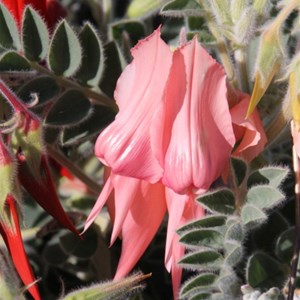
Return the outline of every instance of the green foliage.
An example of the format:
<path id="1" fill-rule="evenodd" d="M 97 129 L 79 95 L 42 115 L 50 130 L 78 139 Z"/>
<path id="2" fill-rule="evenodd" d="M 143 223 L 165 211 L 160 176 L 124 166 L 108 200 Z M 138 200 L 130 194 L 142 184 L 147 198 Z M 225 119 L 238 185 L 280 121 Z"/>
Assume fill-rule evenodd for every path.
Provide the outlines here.
<path id="1" fill-rule="evenodd" d="M 16 52 L 14 51 L 9 51 L 2 53 L 2 54 L 0 58 L 0 70 L 1 72 L 10 71 L 30 71 L 31 67 L 28 61 L 23 57 Z"/>
<path id="2" fill-rule="evenodd" d="M 180 236 L 180 242 L 184 244 L 190 251 L 181 259 L 180 264 L 188 270 L 199 270 L 199 275 L 191 278 L 182 285 L 180 294 L 182 299 L 234 299 L 239 297 L 241 293 L 240 289 L 241 281 L 240 273 L 244 273 L 248 284 L 253 288 L 266 291 L 274 286 L 283 286 L 287 276 L 285 263 L 290 262 L 293 235 L 290 229 L 286 230 L 286 223 L 279 214 L 270 214 L 276 207 L 281 206 L 285 199 L 280 187 L 282 183 L 288 176 L 288 168 L 280 167 L 266 167 L 249 174 L 246 163 L 242 160 L 234 158 L 231 161 L 231 172 L 234 189 L 223 188 L 208 192 L 197 199 L 198 203 L 204 206 L 210 212 L 206 217 L 186 224 L 177 231 Z M 257 249 L 254 243 L 250 252 L 247 247 L 250 241 L 255 242 L 256 237 L 262 239 L 258 235 L 260 228 L 274 218 L 276 226 L 282 225 L 281 231 L 277 230 L 270 243 L 276 243 L 275 253 L 269 254 Z M 262 294 L 257 290 L 257 299 L 273 299 L 273 290 Z M 252 289 L 250 294 L 256 292 Z M 249 187 L 245 189 L 247 182 Z M 238 196 L 240 202 L 236 201 Z M 266 240 L 261 244 L 265 245 Z M 237 204 L 241 206 L 239 210 Z"/>
<path id="3" fill-rule="evenodd" d="M 193 0 L 173 0 L 164 5 L 161 9 L 161 14 L 165 16 L 177 17 L 192 16 L 200 16 L 202 13 L 201 8 L 198 2 Z"/>

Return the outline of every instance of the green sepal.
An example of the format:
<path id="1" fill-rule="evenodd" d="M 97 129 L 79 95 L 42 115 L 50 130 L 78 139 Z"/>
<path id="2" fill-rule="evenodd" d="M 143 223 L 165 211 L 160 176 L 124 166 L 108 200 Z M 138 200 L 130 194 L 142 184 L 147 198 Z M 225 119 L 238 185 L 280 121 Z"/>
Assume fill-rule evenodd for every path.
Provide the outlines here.
<path id="1" fill-rule="evenodd" d="M 55 126 L 69 126 L 73 124 L 77 124 L 81 122 L 86 119 L 89 115 L 91 107 L 91 103 L 80 90 L 70 89 L 65 92 L 64 94 L 59 97 L 49 111 L 44 121 L 46 125 Z"/>
<path id="2" fill-rule="evenodd" d="M 226 222 L 227 216 L 221 215 L 211 215 L 200 219 L 200 220 L 193 221 L 189 223 L 186 224 L 177 230 L 177 233 L 180 234 L 184 233 L 186 231 L 195 229 L 200 228 L 211 228 L 220 227 L 224 226 Z"/>
<path id="3" fill-rule="evenodd" d="M 201 7 L 197 1 L 193 0 L 174 0 L 165 4 L 161 9 L 160 14 L 164 16 L 173 17 L 178 17 L 197 16 L 201 16 L 203 13 Z"/>
<path id="4" fill-rule="evenodd" d="M 274 286 L 283 286 L 285 279 L 286 281 L 286 276 L 283 271 L 281 264 L 276 260 L 267 254 L 262 252 L 257 252 L 250 257 L 247 263 L 246 272 L 247 281 L 250 286 L 254 288 L 262 288 L 264 289 L 271 288 Z"/>
<path id="5" fill-rule="evenodd" d="M 49 42 L 49 35 L 47 27 L 41 16 L 32 8 L 29 6 L 27 6 L 24 15 L 23 19 L 22 32 L 22 38 L 24 54 L 30 61 L 34 61 L 38 62 L 46 58 Z"/>
<path id="6" fill-rule="evenodd" d="M 219 276 L 213 273 L 202 273 L 199 275 L 191 278 L 184 283 L 181 288 L 180 293 L 180 298 L 184 298 L 188 296 L 188 295 L 192 295 L 196 293 L 203 292 L 207 292 L 211 290 L 215 290 L 215 289 L 214 282 L 215 284 L 217 278 Z"/>
<path id="7" fill-rule="evenodd" d="M 44 104 L 48 101 L 54 98 L 60 92 L 60 88 L 57 84 L 55 79 L 49 76 L 39 76 L 27 82 L 22 86 L 20 88 L 17 93 L 19 97 L 23 100 L 23 102 L 30 104 L 35 96 L 35 94 L 38 98 L 38 101 L 36 105 L 39 105 Z"/>
<path id="8" fill-rule="evenodd" d="M 209 192 L 197 198 L 197 202 L 198 202 L 210 211 L 215 212 L 222 214 L 232 214 L 235 210 L 235 197 L 231 190 L 225 188 L 214 191 L 210 192 Z"/>
<path id="9" fill-rule="evenodd" d="M 242 223 L 247 229 L 251 229 L 267 221 L 267 216 L 264 212 L 254 205 L 247 204 L 243 206 L 241 213 L 241 217 Z"/>
<path id="10" fill-rule="evenodd" d="M 185 245 L 187 247 L 193 247 L 197 246 L 202 247 L 206 247 L 218 249 L 222 248 L 224 241 L 224 236 L 222 232 L 216 230 L 210 229 L 198 229 L 196 230 L 192 230 L 182 235 L 179 241 Z"/>
<path id="11" fill-rule="evenodd" d="M 48 59 L 48 63 L 51 70 L 57 75 L 69 77 L 75 74 L 81 64 L 82 58 L 82 53 L 80 43 L 78 38 L 72 29 L 67 22 L 64 20 L 58 24 L 51 40 L 49 54 Z"/>
<path id="12" fill-rule="evenodd" d="M 91 113 L 89 117 L 78 126 L 73 126 L 69 128 L 65 128 L 62 132 L 60 138 L 62 145 L 70 145 L 77 144 L 91 138 L 97 134 L 109 124 L 113 121 L 115 117 L 115 113 L 109 108 L 105 106 L 98 105 L 94 105 L 91 109 Z"/>
<path id="13" fill-rule="evenodd" d="M 17 25 L 13 17 L 7 9 L 3 3 L 0 3 L 0 46 L 6 49 L 14 49 L 19 50 L 21 49 L 21 45 Z"/>
<path id="14" fill-rule="evenodd" d="M 208 250 L 204 251 L 200 251 L 185 255 L 179 262 L 180 265 L 185 268 L 194 270 L 197 269 L 205 269 L 210 271 L 214 271 L 219 270 L 223 262 L 223 257 L 219 252 L 212 250 Z"/>
<path id="15" fill-rule="evenodd" d="M 82 83 L 92 87 L 98 86 L 102 76 L 104 68 L 104 51 L 102 43 L 96 31 L 90 23 L 86 23 L 83 27 L 79 34 L 79 38 L 81 43 L 83 54 L 82 59 L 82 63 L 77 73 L 76 74 L 76 78 Z"/>
<path id="16" fill-rule="evenodd" d="M 285 197 L 278 189 L 271 186 L 257 185 L 259 186 L 253 186 L 247 193 L 246 198 L 247 204 L 249 204 L 253 205 L 262 210 L 265 210 L 270 209 L 282 203 L 285 199 Z"/>
<path id="17" fill-rule="evenodd" d="M 237 187 L 240 186 L 243 181 L 244 180 L 247 173 L 247 165 L 245 161 L 244 160 L 233 157 L 231 157 L 230 162 L 232 173 L 234 180 L 235 184 Z"/>
<path id="18" fill-rule="evenodd" d="M 247 183 L 248 187 L 250 187 L 254 185 L 264 184 L 265 185 L 270 185 L 274 187 L 279 187 L 282 183 L 287 177 L 289 173 L 289 169 L 285 167 L 279 166 L 269 166 L 257 170 L 252 173 L 249 177 Z"/>
<path id="19" fill-rule="evenodd" d="M 23 57 L 16 52 L 14 51 L 7 51 L 2 54 L 0 58 L 0 72 L 14 71 L 12 72 L 20 71 L 18 72 L 26 71 L 30 71 L 31 67 L 28 61 Z"/>

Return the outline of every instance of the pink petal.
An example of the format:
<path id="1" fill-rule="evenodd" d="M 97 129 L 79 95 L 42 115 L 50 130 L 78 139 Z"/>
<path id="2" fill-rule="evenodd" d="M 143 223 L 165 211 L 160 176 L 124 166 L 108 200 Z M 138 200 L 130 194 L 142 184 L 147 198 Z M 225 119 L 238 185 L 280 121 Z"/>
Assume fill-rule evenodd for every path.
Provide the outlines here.
<path id="1" fill-rule="evenodd" d="M 150 140 L 150 124 L 155 117 L 154 113 L 157 107 L 162 100 L 165 86 L 170 70 L 172 59 L 172 53 L 167 45 L 160 39 L 160 30 L 158 29 L 151 35 L 138 43 L 136 47 L 132 49 L 133 61 L 126 68 L 118 81 L 115 93 L 115 98 L 120 110 L 114 122 L 103 131 L 97 140 L 95 148 L 95 153 L 103 163 L 111 167 L 115 174 L 143 179 L 147 180 L 152 183 L 156 182 L 162 177 L 162 169 L 154 157 L 151 149 Z"/>
<path id="2" fill-rule="evenodd" d="M 231 108 L 230 112 L 232 117 L 232 122 L 235 126 L 236 139 L 240 141 L 238 147 L 234 150 L 233 155 L 239 156 L 249 161 L 250 161 L 260 154 L 263 150 L 267 140 L 259 115 L 257 110 L 254 111 L 248 119 L 244 119 L 249 105 L 250 97 L 249 95 L 241 93 L 240 97 L 243 99 L 240 102 Z"/>
<path id="3" fill-rule="evenodd" d="M 139 181 L 139 186 L 138 193 L 135 200 L 132 205 L 129 213 L 124 221 L 122 228 L 122 251 L 115 277 L 116 280 L 126 275 L 133 268 L 144 252 L 153 238 L 159 227 L 166 211 L 166 204 L 164 187 L 161 183 L 150 184 L 145 181 Z M 139 197 L 137 202 L 138 195 Z"/>
<path id="4" fill-rule="evenodd" d="M 154 153 L 164 168 L 163 183 L 178 193 L 185 193 L 193 188 L 200 189 L 208 189 L 212 182 L 219 176 L 230 156 L 231 150 L 235 141 L 226 95 L 226 83 L 223 69 L 199 44 L 195 37 L 193 41 L 175 52 L 172 67 L 165 91 L 164 106 L 160 108 L 160 113 L 163 117 L 163 125 L 156 124 L 157 129 L 152 131 Z"/>

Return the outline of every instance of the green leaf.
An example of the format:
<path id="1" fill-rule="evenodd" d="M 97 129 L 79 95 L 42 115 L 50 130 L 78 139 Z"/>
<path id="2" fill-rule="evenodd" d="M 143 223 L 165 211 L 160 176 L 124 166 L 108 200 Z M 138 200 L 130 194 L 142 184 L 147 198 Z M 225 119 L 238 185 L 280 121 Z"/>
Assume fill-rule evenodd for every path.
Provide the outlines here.
<path id="1" fill-rule="evenodd" d="M 81 47 L 78 38 L 74 32 L 65 20 L 62 20 L 59 24 L 54 32 L 49 51 L 48 63 L 51 69 L 55 74 L 60 75 L 67 77 L 73 76 L 80 66 L 82 58 Z"/>
<path id="2" fill-rule="evenodd" d="M 56 82 L 52 77 L 48 76 L 39 76 L 26 83 L 19 89 L 17 93 L 20 98 L 26 103 L 31 103 L 33 98 L 34 94 L 36 94 L 38 98 L 38 104 L 43 104 L 52 99 L 59 93 L 60 89 Z"/>
<path id="3" fill-rule="evenodd" d="M 82 239 L 79 238 L 72 233 L 70 232 L 66 232 L 60 236 L 59 241 L 62 248 L 67 254 L 76 256 L 77 257 L 83 259 L 87 259 L 91 257 L 96 252 L 98 245 L 98 241 L 99 237 L 98 236 L 100 233 L 98 228 L 96 225 L 92 225 L 84 234 Z"/>
<path id="4" fill-rule="evenodd" d="M 247 262 L 246 273 L 247 280 L 250 286 L 254 288 L 261 288 L 265 289 L 274 287 L 275 286 L 282 287 L 284 284 L 284 280 L 287 279 L 284 273 L 280 264 L 274 259 L 270 256 L 262 252 L 259 252 L 252 255 Z"/>
<path id="5" fill-rule="evenodd" d="M 188 247 L 189 246 L 198 246 L 209 247 L 218 249 L 223 247 L 224 237 L 222 233 L 216 230 L 208 229 L 199 229 L 197 230 L 193 230 L 186 233 L 181 236 L 180 241 L 180 242 L 184 244 Z"/>
<path id="6" fill-rule="evenodd" d="M 213 299 L 212 296 L 212 294 L 210 293 L 200 293 L 202 292 L 198 293 L 195 295 L 190 297 L 189 300 L 209 300 Z"/>
<path id="7" fill-rule="evenodd" d="M 183 298 L 187 296 L 187 294 L 191 293 L 192 294 L 196 292 L 194 291 L 200 291 L 205 289 L 207 291 L 210 287 L 214 285 L 215 282 L 218 277 L 218 275 L 211 273 L 201 273 L 201 274 L 195 277 L 193 277 L 187 281 L 183 284 L 180 293 L 180 298 Z"/>
<path id="8" fill-rule="evenodd" d="M 21 46 L 20 42 L 18 29 L 13 17 L 9 12 L 5 6 L 4 4 L 0 3 L 0 46 L 6 49 L 13 49 L 20 50 Z"/>
<path id="9" fill-rule="evenodd" d="M 281 234 L 278 238 L 276 242 L 275 251 L 276 256 L 282 261 L 286 263 L 290 263 L 293 253 L 293 247 L 295 240 L 295 229 L 296 228 L 292 227 L 282 233 Z"/>
<path id="10" fill-rule="evenodd" d="M 215 212 L 223 214 L 232 214 L 235 210 L 235 199 L 234 195 L 231 190 L 227 189 L 223 188 L 225 189 L 216 190 L 218 191 L 209 192 L 199 197 L 197 200 L 200 203 L 209 210 Z"/>
<path id="11" fill-rule="evenodd" d="M 113 96 L 117 81 L 122 72 L 122 63 L 123 59 L 121 54 L 115 42 L 113 41 L 112 41 L 107 43 L 104 47 L 104 51 L 106 59 L 106 63 L 104 71 L 100 85 L 99 85 L 101 90 L 107 95 L 112 98 L 113 98 Z"/>
<path id="12" fill-rule="evenodd" d="M 181 234 L 188 230 L 200 228 L 210 228 L 224 226 L 226 222 L 227 216 L 221 215 L 210 215 L 212 216 L 207 216 L 199 220 L 188 223 L 183 226 L 177 230 L 177 233 Z"/>
<path id="13" fill-rule="evenodd" d="M 83 53 L 82 62 L 81 66 L 76 74 L 76 78 L 80 80 L 84 84 L 88 85 L 92 87 L 98 86 L 103 73 L 104 67 L 104 50 L 101 41 L 92 25 L 87 22 L 82 29 L 79 34 L 79 40 L 80 38 Z"/>
<path id="14" fill-rule="evenodd" d="M 204 251 L 194 252 L 190 254 L 185 255 L 179 262 L 179 264 L 185 268 L 190 268 L 194 270 L 197 269 L 206 270 L 219 270 L 223 262 L 223 258 L 221 254 L 217 252 L 212 250 L 207 250 L 209 251 Z"/>
<path id="15" fill-rule="evenodd" d="M 61 143 L 64 145 L 70 145 L 78 143 L 86 140 L 90 138 L 99 133 L 103 129 L 110 123 L 114 120 L 115 114 L 111 109 L 105 106 L 96 105 L 92 107 L 90 116 L 78 126 L 73 126 L 69 128 L 65 128 L 62 133 L 61 138 Z"/>
<path id="16" fill-rule="evenodd" d="M 247 201 L 247 204 L 251 204 L 262 210 L 273 208 L 275 206 L 279 204 L 284 200 L 285 200 L 285 197 L 278 189 L 271 186 L 266 186 L 258 185 L 260 186 L 255 186 L 250 189 L 247 193 L 246 197 Z"/>
<path id="17" fill-rule="evenodd" d="M 228 228 L 225 234 L 225 240 L 229 240 L 242 241 L 243 239 L 243 229 L 240 223 L 238 222 L 234 222 L 236 223 L 231 224 Z"/>
<path id="18" fill-rule="evenodd" d="M 240 262 L 243 257 L 243 248 L 241 244 L 235 242 L 229 243 L 231 242 L 226 242 L 225 246 L 226 250 L 225 261 L 224 259 L 225 264 L 230 265 L 228 266 L 234 267 L 236 264 Z"/>
<path id="19" fill-rule="evenodd" d="M 202 14 L 201 6 L 194 0 L 173 0 L 164 5 L 161 9 L 160 14 L 164 16 L 173 17 L 178 17 L 197 16 L 201 16 Z"/>
<path id="20" fill-rule="evenodd" d="M 241 212 L 241 218 L 243 225 L 244 225 L 249 229 L 251 229 L 259 225 L 267 220 L 267 215 L 261 210 L 255 206 L 248 204 L 244 205 Z"/>
<path id="21" fill-rule="evenodd" d="M 30 71 L 31 67 L 29 63 L 24 57 L 20 56 L 17 52 L 13 51 L 10 51 L 3 53 L 1 57 L 0 58 L 0 70 L 1 72 L 10 71 Z"/>
<path id="22" fill-rule="evenodd" d="M 47 27 L 40 15 L 33 9 L 29 5 L 25 11 L 23 20 L 22 33 L 22 37 L 23 47 L 25 55 L 30 61 L 34 61 L 38 62 L 46 58 L 49 42 L 49 35 Z"/>
<path id="23" fill-rule="evenodd" d="M 254 185 L 265 184 L 266 186 L 266 184 L 270 185 L 274 187 L 279 187 L 282 182 L 286 179 L 289 173 L 289 172 L 288 168 L 279 166 L 270 166 L 268 167 L 262 168 L 253 172 L 250 176 L 249 176 L 247 184 L 249 188 L 250 187 Z"/>
<path id="24" fill-rule="evenodd" d="M 70 89 L 63 94 L 54 104 L 49 111 L 45 119 L 45 124 L 53 126 L 67 126 L 73 124 L 77 124 L 81 122 L 88 117 L 90 112 L 91 106 L 89 99 L 85 97 L 85 96 L 81 91 L 77 90 Z"/>
<path id="25" fill-rule="evenodd" d="M 231 165 L 231 168 L 235 183 L 238 188 L 245 178 L 247 171 L 247 165 L 245 161 L 244 160 L 233 157 L 232 157 L 230 161 Z"/>
<path id="26" fill-rule="evenodd" d="M 128 37 L 130 41 L 129 46 L 132 47 L 138 43 L 138 41 L 144 37 L 146 33 L 145 32 L 145 27 L 143 23 L 139 21 L 123 20 L 111 24 L 109 29 L 110 31 L 111 38 L 115 40 L 120 44 L 118 45 L 122 45 L 123 38 L 124 34 L 128 35 Z"/>
<path id="27" fill-rule="evenodd" d="M 48 263 L 55 266 L 60 266 L 64 264 L 67 260 L 68 259 L 68 255 L 63 251 L 59 244 L 58 238 L 54 237 L 56 238 L 52 238 L 47 244 L 47 245 L 44 249 L 43 253 L 43 257 L 46 261 Z"/>

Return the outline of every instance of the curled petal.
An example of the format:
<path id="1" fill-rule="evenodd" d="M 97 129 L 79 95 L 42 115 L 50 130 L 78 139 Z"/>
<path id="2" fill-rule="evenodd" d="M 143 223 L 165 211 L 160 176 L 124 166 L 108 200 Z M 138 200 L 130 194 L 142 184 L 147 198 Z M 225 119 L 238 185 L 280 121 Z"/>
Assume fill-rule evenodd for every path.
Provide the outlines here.
<path id="1" fill-rule="evenodd" d="M 232 118 L 232 122 L 234 126 L 236 138 L 239 143 L 238 147 L 234 150 L 233 155 L 242 157 L 248 161 L 250 161 L 260 154 L 263 150 L 267 140 L 258 112 L 255 108 L 253 112 L 246 120 L 245 117 L 249 103 L 250 96 L 246 94 L 241 94 L 242 99 L 239 103 L 232 107 L 230 111 Z"/>
<path id="2" fill-rule="evenodd" d="M 159 227 L 166 212 L 166 206 L 164 186 L 160 183 L 150 184 L 145 181 L 139 181 L 139 187 L 135 196 L 135 199 L 125 220 L 122 227 L 122 251 L 115 277 L 116 280 L 124 276 L 133 268 L 144 252 L 153 238 Z M 115 199 L 116 203 L 116 208 L 119 201 L 123 199 Z"/>
<path id="3" fill-rule="evenodd" d="M 172 67 L 165 91 L 164 105 L 160 107 L 163 120 L 162 125 L 156 124 L 157 129 L 152 131 L 154 153 L 164 168 L 163 183 L 178 193 L 186 193 L 192 189 L 208 189 L 211 184 L 221 173 L 230 156 L 231 150 L 235 141 L 228 104 L 226 97 L 226 88 L 225 75 L 222 68 L 199 44 L 195 38 L 191 43 L 177 50 L 174 54 Z"/>
<path id="4" fill-rule="evenodd" d="M 115 93 L 115 98 L 120 110 L 114 122 L 104 130 L 98 138 L 95 147 L 95 153 L 103 163 L 111 167 L 113 172 L 119 175 L 133 177 L 140 179 L 145 179 L 152 183 L 157 182 L 161 177 L 162 173 L 162 169 L 154 157 L 150 143 L 150 124 L 155 117 L 154 113 L 157 107 L 162 100 L 163 93 L 170 69 L 172 60 L 172 53 L 167 45 L 160 39 L 160 32 L 158 28 L 151 36 L 140 42 L 132 51 L 133 59 L 132 63 L 127 66 L 118 81 Z"/>

